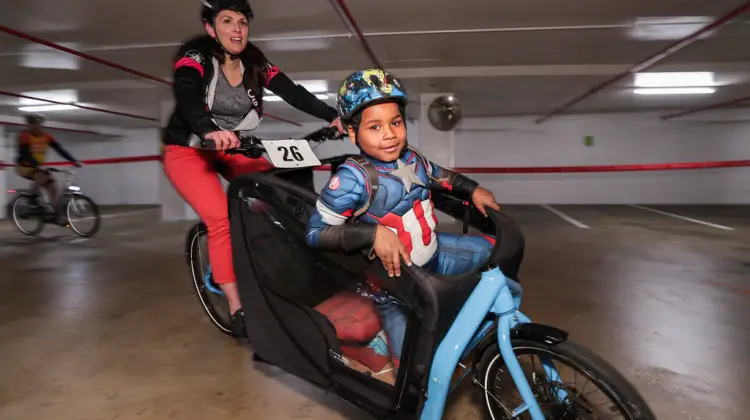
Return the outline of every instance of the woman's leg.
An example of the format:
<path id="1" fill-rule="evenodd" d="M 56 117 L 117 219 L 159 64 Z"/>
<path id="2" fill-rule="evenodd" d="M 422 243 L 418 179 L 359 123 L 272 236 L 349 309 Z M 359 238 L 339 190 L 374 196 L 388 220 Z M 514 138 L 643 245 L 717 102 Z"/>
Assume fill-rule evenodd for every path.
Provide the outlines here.
<path id="1" fill-rule="evenodd" d="M 233 266 L 226 195 L 215 169 L 216 152 L 203 151 L 187 147 L 169 145 L 165 148 L 164 157 L 164 169 L 173 186 L 185 201 L 189 203 L 206 225 L 208 232 L 208 251 L 215 282 L 221 287 L 227 298 L 230 308 L 230 314 L 234 315 L 242 307 L 239 296 Z"/>
<path id="2" fill-rule="evenodd" d="M 221 172 L 222 176 L 229 181 L 238 175 L 245 173 L 256 172 L 263 172 L 275 168 L 267 159 L 263 158 L 252 159 L 238 154 L 227 154 L 220 152 L 219 153 L 216 158 L 222 163 L 226 169 Z"/>

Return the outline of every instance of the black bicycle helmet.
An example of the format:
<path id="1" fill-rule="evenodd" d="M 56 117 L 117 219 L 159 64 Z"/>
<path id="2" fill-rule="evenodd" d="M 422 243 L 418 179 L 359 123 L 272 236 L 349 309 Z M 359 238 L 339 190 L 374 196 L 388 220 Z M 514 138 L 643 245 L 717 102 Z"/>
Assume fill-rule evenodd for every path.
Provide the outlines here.
<path id="1" fill-rule="evenodd" d="M 202 20 L 212 25 L 213 25 L 214 20 L 218 13 L 223 10 L 230 10 L 235 11 L 244 15 L 247 17 L 248 21 L 250 21 L 255 17 L 251 7 L 249 0 L 200 0 L 203 5 L 201 12 Z"/>
<path id="2" fill-rule="evenodd" d="M 28 114 L 30 115 L 26 115 L 25 120 L 27 124 L 43 123 L 45 121 L 45 117 L 40 114 Z"/>

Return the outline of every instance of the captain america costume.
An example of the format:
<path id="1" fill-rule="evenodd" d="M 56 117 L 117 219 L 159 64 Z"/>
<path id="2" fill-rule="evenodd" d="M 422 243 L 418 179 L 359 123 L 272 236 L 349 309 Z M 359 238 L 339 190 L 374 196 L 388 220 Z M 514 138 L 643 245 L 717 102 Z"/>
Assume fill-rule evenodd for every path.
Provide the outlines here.
<path id="1" fill-rule="evenodd" d="M 409 253 L 412 263 L 440 275 L 457 275 L 475 269 L 489 257 L 495 242 L 494 237 L 436 232 L 438 222 L 431 197 L 433 190 L 445 191 L 469 199 L 477 183 L 431 162 L 422 156 L 416 149 L 406 146 L 399 159 L 393 162 L 383 162 L 363 154 L 342 163 L 321 193 L 308 225 L 306 240 L 309 245 L 316 248 L 351 251 L 361 248 L 373 247 L 376 224 L 382 224 L 395 233 Z M 388 338 L 391 355 L 396 366 L 400 357 L 406 324 L 406 310 L 400 302 L 372 284 L 375 304 Z M 362 165 L 362 159 L 374 167 L 378 177 L 377 184 L 370 182 L 368 172 Z M 353 217 L 362 222 L 358 224 L 345 223 Z"/>

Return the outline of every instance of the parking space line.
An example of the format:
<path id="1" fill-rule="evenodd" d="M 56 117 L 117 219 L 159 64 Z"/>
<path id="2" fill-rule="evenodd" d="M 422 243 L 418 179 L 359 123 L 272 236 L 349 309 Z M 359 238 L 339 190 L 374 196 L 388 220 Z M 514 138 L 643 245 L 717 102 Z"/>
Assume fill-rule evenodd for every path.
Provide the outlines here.
<path id="1" fill-rule="evenodd" d="M 555 214 L 564 220 L 580 228 L 586 229 L 590 229 L 590 227 L 583 223 L 556 209 L 549 205 L 543 204 L 545 205 L 540 205 L 544 208 Z"/>
<path id="2" fill-rule="evenodd" d="M 636 208 L 652 212 L 666 216 L 675 218 L 707 226 L 719 229 L 732 231 L 734 228 L 722 225 L 707 222 L 671 213 L 639 205 L 632 204 L 629 206 Z"/>
<path id="3" fill-rule="evenodd" d="M 106 219 L 127 216 L 143 213 L 152 212 L 157 209 L 144 209 L 142 210 L 137 210 L 125 212 L 116 213 L 100 214 L 100 219 Z M 6 226 L 5 223 L 0 225 L 0 232 L 16 230 L 16 227 L 12 224 L 13 222 L 8 218 L 4 219 L 0 219 L 0 221 L 4 221 L 8 223 Z"/>
<path id="4" fill-rule="evenodd" d="M 133 211 L 116 213 L 104 214 L 100 215 L 101 219 L 120 217 L 149 212 L 153 212 L 157 209 L 145 209 L 143 210 L 137 210 Z"/>

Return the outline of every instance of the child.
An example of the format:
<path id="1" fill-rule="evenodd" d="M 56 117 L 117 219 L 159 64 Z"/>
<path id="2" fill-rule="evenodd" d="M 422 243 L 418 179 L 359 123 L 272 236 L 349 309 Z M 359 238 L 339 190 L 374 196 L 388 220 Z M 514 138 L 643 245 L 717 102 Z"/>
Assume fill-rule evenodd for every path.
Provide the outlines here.
<path id="1" fill-rule="evenodd" d="M 326 250 L 349 251 L 368 249 L 379 258 L 390 276 L 400 276 L 401 258 L 407 265 L 416 264 L 440 275 L 457 275 L 474 269 L 488 258 L 494 244 L 494 238 L 486 236 L 472 236 L 436 232 L 437 223 L 430 190 L 447 191 L 454 195 L 471 200 L 478 210 L 486 216 L 485 206 L 500 210 L 492 193 L 466 177 L 432 163 L 407 144 L 405 117 L 407 94 L 399 81 L 386 71 L 372 69 L 352 73 L 339 87 L 337 102 L 339 114 L 351 140 L 362 153 L 342 163 L 320 195 L 316 209 L 309 222 L 306 240 L 310 246 Z M 401 303 L 383 291 L 377 290 L 375 300 L 389 343 L 394 366 L 398 367 L 406 324 L 406 312 Z M 357 218 L 361 223 L 345 223 L 351 218 Z"/>

